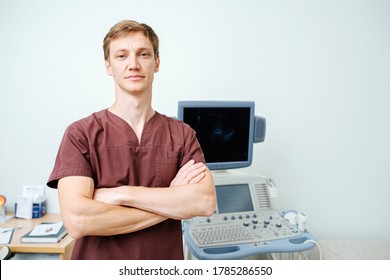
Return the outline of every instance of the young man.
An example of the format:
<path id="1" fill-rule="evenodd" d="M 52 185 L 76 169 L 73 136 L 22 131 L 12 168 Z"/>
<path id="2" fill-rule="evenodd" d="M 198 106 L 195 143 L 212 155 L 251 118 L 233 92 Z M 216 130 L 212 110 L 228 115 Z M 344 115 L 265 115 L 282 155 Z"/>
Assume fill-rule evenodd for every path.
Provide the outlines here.
<path id="1" fill-rule="evenodd" d="M 197 216 L 209 216 L 213 214 L 216 201 L 215 188 L 211 174 L 205 165 L 203 153 L 194 132 L 188 125 L 154 111 L 151 105 L 154 73 L 158 72 L 160 64 L 158 37 L 149 26 L 132 21 L 122 21 L 112 27 L 106 36 L 103 44 L 106 71 L 115 81 L 115 101 L 112 106 L 73 123 L 66 130 L 57 155 L 54 168 L 47 183 L 49 187 L 58 188 L 58 192 L 61 212 L 64 223 L 70 235 L 77 239 L 71 259 L 183 259 L 181 220 Z"/>

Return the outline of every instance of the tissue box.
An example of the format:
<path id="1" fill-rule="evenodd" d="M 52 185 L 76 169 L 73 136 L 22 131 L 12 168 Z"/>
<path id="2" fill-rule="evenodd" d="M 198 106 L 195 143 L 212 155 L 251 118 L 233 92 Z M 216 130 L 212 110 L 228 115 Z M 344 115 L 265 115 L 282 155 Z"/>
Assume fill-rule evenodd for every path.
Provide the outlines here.
<path id="1" fill-rule="evenodd" d="M 32 210 L 32 218 L 39 218 L 43 217 L 46 213 L 46 201 L 44 201 L 37 203 L 33 203 Z M 15 213 L 17 213 L 17 203 L 15 203 Z"/>

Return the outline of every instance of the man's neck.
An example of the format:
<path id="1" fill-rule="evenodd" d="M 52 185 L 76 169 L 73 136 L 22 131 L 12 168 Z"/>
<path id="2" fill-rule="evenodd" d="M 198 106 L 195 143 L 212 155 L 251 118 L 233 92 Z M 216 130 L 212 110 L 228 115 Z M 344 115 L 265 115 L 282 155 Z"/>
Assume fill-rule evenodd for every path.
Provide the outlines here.
<path id="1" fill-rule="evenodd" d="M 151 95 L 117 95 L 114 104 L 108 110 L 121 118 L 125 121 L 132 127 L 138 138 L 140 141 L 144 126 L 148 121 L 155 113 L 151 105 Z"/>

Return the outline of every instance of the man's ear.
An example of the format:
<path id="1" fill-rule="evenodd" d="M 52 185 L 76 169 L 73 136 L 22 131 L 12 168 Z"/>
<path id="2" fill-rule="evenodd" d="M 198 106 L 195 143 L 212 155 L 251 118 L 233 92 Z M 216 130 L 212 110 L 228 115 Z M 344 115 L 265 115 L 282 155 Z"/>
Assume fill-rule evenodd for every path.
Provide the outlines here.
<path id="1" fill-rule="evenodd" d="M 109 62 L 109 61 L 106 60 L 105 63 L 105 67 L 106 71 L 109 76 L 113 76 L 114 75 L 112 71 L 111 66 Z"/>
<path id="2" fill-rule="evenodd" d="M 154 73 L 157 73 L 159 71 L 160 63 L 160 56 L 158 56 L 155 61 Z"/>

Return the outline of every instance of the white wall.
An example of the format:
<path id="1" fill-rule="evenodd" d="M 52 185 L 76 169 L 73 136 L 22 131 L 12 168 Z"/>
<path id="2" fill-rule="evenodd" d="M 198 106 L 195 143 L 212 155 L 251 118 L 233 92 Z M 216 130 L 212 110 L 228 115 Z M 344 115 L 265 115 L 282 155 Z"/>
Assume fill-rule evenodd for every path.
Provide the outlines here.
<path id="1" fill-rule="evenodd" d="M 161 69 L 156 78 L 154 92 L 154 109 L 169 115 L 176 115 L 176 101 L 190 99 L 255 100 L 257 114 L 267 118 L 267 134 L 265 143 L 255 145 L 253 166 L 247 170 L 273 177 L 279 190 L 279 207 L 283 210 L 292 208 L 302 210 L 309 218 L 308 228 L 318 238 L 357 238 L 390 240 L 389 200 L 390 196 L 390 113 L 387 109 L 390 103 L 390 2 L 384 0 L 348 1 L 344 0 L 318 1 L 258 1 L 254 0 L 224 1 L 193 0 L 189 1 L 104 1 L 0 0 L 0 105 L 0 192 L 7 196 L 9 205 L 13 205 L 23 185 L 44 185 L 49 176 L 63 131 L 70 122 L 111 105 L 113 98 L 113 81 L 105 74 L 101 42 L 111 25 L 122 19 L 133 19 L 150 24 L 161 38 Z M 49 212 L 59 212 L 56 190 L 47 188 Z"/>

